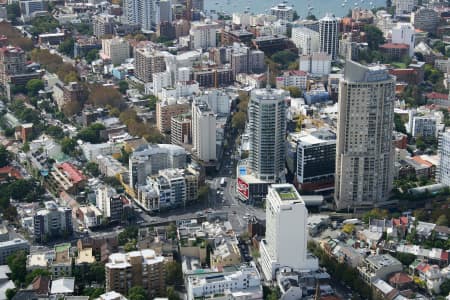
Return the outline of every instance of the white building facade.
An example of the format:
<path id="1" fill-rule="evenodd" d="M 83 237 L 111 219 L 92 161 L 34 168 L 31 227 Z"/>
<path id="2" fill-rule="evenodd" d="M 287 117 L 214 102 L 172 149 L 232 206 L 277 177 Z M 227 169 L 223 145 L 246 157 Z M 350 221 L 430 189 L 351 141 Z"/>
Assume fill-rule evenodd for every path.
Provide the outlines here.
<path id="1" fill-rule="evenodd" d="M 304 202 L 302 198 L 298 193 L 293 185 L 289 184 L 274 184 L 268 187 L 268 193 L 266 201 L 266 234 L 265 239 L 260 242 L 260 252 L 261 256 L 260 260 L 261 266 L 265 279 L 269 281 L 275 280 L 276 271 L 283 267 L 288 267 L 298 271 L 314 271 L 318 269 L 318 259 L 307 254 L 307 239 L 308 235 L 307 222 L 307 217 L 308 213 Z"/>

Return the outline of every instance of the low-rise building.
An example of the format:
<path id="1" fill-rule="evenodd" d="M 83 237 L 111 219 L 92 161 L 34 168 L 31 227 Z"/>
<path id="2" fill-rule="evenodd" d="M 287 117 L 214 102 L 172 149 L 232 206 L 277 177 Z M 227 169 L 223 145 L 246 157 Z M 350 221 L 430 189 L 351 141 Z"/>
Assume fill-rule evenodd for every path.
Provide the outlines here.
<path id="1" fill-rule="evenodd" d="M 124 294 L 128 294 L 128 292 L 132 287 L 137 285 L 142 286 L 147 293 L 149 297 L 154 297 L 165 293 L 165 257 L 156 255 L 155 251 L 150 249 L 144 249 L 139 251 L 134 251 L 126 253 L 115 253 L 109 256 L 109 261 L 105 264 L 106 286 L 106 292 L 115 291 Z"/>
<path id="2" fill-rule="evenodd" d="M 358 268 L 361 278 L 368 283 L 371 284 L 377 279 L 387 280 L 390 274 L 402 271 L 403 269 L 402 263 L 395 258 L 387 254 L 383 254 L 381 255 L 375 255 L 367 257 Z"/>
<path id="3" fill-rule="evenodd" d="M 72 210 L 67 207 L 61 207 L 57 205 L 54 201 L 46 201 L 45 204 L 45 208 L 37 211 L 36 212 L 33 217 L 34 237 L 35 241 L 39 242 L 43 242 L 48 241 L 55 237 L 58 237 L 66 235 L 69 236 L 73 233 L 72 216 Z"/>
<path id="4" fill-rule="evenodd" d="M 63 162 L 65 163 L 55 165 L 49 175 L 50 175 L 47 180 L 48 187 L 53 191 L 58 193 L 64 191 L 70 193 L 75 193 L 86 184 L 86 178 L 78 168 L 67 162 Z"/>
<path id="5" fill-rule="evenodd" d="M 11 241 L 0 242 L 0 265 L 4 265 L 7 264 L 7 258 L 11 255 L 16 253 L 19 251 L 24 251 L 28 253 L 30 249 L 30 245 L 28 241 L 20 239 L 16 238 L 18 239 L 9 240 Z"/>
<path id="6" fill-rule="evenodd" d="M 236 297 L 248 299 L 262 299 L 262 293 L 261 278 L 255 265 L 239 265 L 234 268 L 222 269 L 222 271 L 207 270 L 194 274 L 188 275 L 186 279 L 187 299 L 191 300 L 199 298 L 209 298 L 218 295 L 224 295 L 232 298 L 232 299 Z"/>
<path id="7" fill-rule="evenodd" d="M 223 243 L 215 247 L 210 257 L 210 264 L 211 268 L 217 268 L 229 266 L 234 265 L 238 265 L 241 261 L 241 254 L 238 245 L 237 241 L 230 240 Z"/>
<path id="8" fill-rule="evenodd" d="M 307 88 L 307 81 L 308 77 L 306 72 L 304 71 L 297 71 L 293 70 L 295 71 L 287 71 L 283 73 L 283 75 L 276 78 L 276 86 L 279 90 L 280 89 L 287 87 L 296 87 L 303 90 Z"/>

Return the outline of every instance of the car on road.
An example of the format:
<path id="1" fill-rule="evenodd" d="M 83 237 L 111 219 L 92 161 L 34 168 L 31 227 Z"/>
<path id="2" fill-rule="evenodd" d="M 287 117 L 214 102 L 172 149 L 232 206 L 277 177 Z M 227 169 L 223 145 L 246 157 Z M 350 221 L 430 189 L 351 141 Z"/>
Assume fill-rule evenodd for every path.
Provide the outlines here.
<path id="1" fill-rule="evenodd" d="M 232 211 L 233 215 L 234 214 L 238 213 L 236 211 Z"/>

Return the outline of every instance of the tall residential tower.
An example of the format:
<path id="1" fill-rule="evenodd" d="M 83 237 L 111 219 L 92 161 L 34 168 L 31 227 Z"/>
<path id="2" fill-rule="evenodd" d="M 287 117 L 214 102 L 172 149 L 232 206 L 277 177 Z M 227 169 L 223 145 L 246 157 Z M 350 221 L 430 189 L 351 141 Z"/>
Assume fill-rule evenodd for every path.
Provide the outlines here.
<path id="1" fill-rule="evenodd" d="M 251 92 L 251 96 L 248 108 L 248 123 L 250 150 L 249 153 L 249 166 L 256 178 L 270 182 L 277 182 L 284 172 L 285 160 L 286 111 L 286 106 L 285 99 L 290 95 L 286 91 L 278 89 L 273 89 L 269 88 L 263 89 L 256 89 Z"/>
<path id="2" fill-rule="evenodd" d="M 387 200 L 392 187 L 394 163 L 394 150 L 392 140 L 392 135 L 394 115 L 395 85 L 395 77 L 391 76 L 385 67 L 380 65 L 366 66 L 348 60 L 345 67 L 344 78 L 340 83 L 339 90 L 339 108 L 336 157 L 335 196 L 335 201 L 337 210 L 348 209 L 355 209 L 363 207 L 370 208 Z"/>

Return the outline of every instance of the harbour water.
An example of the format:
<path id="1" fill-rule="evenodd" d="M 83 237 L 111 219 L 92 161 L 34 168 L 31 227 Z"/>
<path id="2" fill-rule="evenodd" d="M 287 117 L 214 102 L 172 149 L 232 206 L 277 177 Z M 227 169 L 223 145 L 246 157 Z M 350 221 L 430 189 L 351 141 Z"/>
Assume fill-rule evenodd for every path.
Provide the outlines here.
<path id="1" fill-rule="evenodd" d="M 289 0 L 285 3 L 294 7 L 300 17 L 305 18 L 308 14 L 308 10 L 318 18 L 322 17 L 327 13 L 331 13 L 339 17 L 345 16 L 351 8 L 356 7 L 369 8 L 385 6 L 386 0 Z M 248 11 L 252 13 L 263 13 L 268 11 L 273 6 L 283 1 L 281 0 L 205 0 L 205 10 L 214 10 L 218 12 L 224 12 L 230 14 L 234 12 L 243 12 Z"/>

